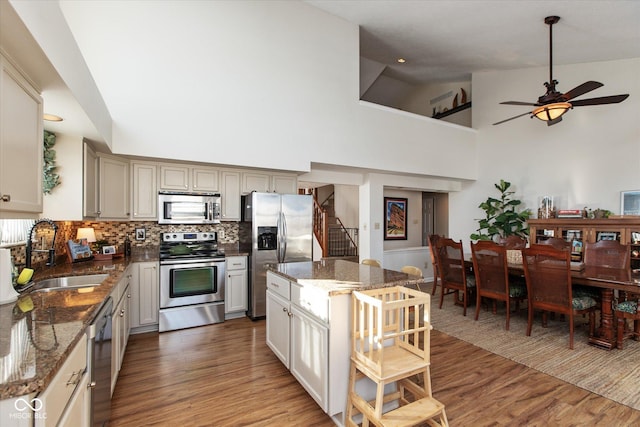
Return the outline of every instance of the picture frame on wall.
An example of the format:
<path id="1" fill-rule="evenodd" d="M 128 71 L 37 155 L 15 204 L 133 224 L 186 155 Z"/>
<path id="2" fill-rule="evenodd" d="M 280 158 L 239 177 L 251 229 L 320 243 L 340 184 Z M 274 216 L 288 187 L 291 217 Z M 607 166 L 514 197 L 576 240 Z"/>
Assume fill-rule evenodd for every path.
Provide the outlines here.
<path id="1" fill-rule="evenodd" d="M 146 238 L 146 232 L 145 228 L 136 228 L 135 231 L 135 239 L 139 241 L 144 241 Z"/>
<path id="2" fill-rule="evenodd" d="M 640 216 L 640 190 L 633 191 L 621 191 L 621 209 L 620 211 L 622 215 L 627 215 Z"/>
<path id="3" fill-rule="evenodd" d="M 384 197 L 384 240 L 407 240 L 407 214 L 408 198 L 400 198 Z"/>

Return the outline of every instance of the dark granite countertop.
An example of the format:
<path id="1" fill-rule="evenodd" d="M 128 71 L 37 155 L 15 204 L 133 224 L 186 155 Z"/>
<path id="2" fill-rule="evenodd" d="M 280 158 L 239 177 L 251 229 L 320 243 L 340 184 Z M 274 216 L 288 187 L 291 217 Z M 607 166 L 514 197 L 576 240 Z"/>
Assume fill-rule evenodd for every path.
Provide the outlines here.
<path id="1" fill-rule="evenodd" d="M 331 296 L 350 293 L 355 290 L 364 290 L 395 286 L 401 286 L 425 283 L 423 278 L 396 271 L 356 263 L 351 261 L 325 259 L 315 262 L 301 262 L 269 265 L 270 270 L 282 276 L 303 286 L 312 286 L 323 289 Z"/>
<path id="2" fill-rule="evenodd" d="M 108 278 L 99 286 L 93 287 L 91 292 L 82 292 L 77 289 L 59 290 L 48 292 L 26 290 L 16 302 L 0 305 L 0 399 L 5 399 L 43 391 L 52 380 L 99 311 L 106 298 L 121 278 L 123 273 L 132 262 L 158 261 L 157 247 L 156 249 L 134 251 L 130 258 L 117 258 L 107 261 L 91 261 L 72 264 L 66 263 L 39 270 L 34 274 L 34 281 L 57 277 L 108 273 Z"/>

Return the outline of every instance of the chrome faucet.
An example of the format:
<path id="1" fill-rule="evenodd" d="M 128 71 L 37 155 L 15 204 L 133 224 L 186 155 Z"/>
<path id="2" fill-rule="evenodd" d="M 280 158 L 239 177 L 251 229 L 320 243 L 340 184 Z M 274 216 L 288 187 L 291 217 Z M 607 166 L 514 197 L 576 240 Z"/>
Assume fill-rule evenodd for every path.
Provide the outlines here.
<path id="1" fill-rule="evenodd" d="M 32 268 L 32 252 L 48 252 L 49 256 L 46 266 L 53 266 L 55 263 L 55 240 L 58 226 L 52 220 L 48 219 L 40 219 L 34 223 L 30 230 L 28 234 L 26 246 L 26 268 Z M 49 224 L 53 228 L 54 234 L 52 239 L 51 248 L 47 249 L 32 249 L 32 242 L 33 232 L 38 225 L 44 223 Z"/>

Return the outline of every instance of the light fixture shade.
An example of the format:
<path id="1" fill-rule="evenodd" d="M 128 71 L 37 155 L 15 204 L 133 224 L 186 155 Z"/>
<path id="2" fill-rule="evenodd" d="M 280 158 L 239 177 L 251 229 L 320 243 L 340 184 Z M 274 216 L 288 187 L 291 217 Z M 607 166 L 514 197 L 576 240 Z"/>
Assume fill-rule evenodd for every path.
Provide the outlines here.
<path id="1" fill-rule="evenodd" d="M 96 238 L 94 229 L 91 227 L 86 227 L 84 228 L 78 228 L 76 238 L 79 239 L 87 239 L 87 243 L 92 243 L 96 242 Z"/>
<path id="2" fill-rule="evenodd" d="M 541 106 L 532 111 L 533 116 L 534 116 L 541 120 L 546 121 L 552 121 L 558 118 L 572 108 L 571 104 L 567 102 L 559 102 Z"/>

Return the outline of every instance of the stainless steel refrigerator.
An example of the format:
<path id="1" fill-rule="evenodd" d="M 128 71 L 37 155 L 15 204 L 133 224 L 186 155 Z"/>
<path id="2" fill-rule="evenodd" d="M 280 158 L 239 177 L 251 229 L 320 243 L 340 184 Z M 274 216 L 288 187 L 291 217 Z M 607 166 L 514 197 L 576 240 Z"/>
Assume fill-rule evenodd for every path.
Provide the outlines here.
<path id="1" fill-rule="evenodd" d="M 251 244 L 249 261 L 249 307 L 247 315 L 254 320 L 266 317 L 266 265 L 271 264 L 306 261 L 312 261 L 313 231 L 313 200 L 311 195 L 297 195 L 254 192 L 243 197 L 242 205 L 243 211 L 243 221 L 250 223 Z"/>

